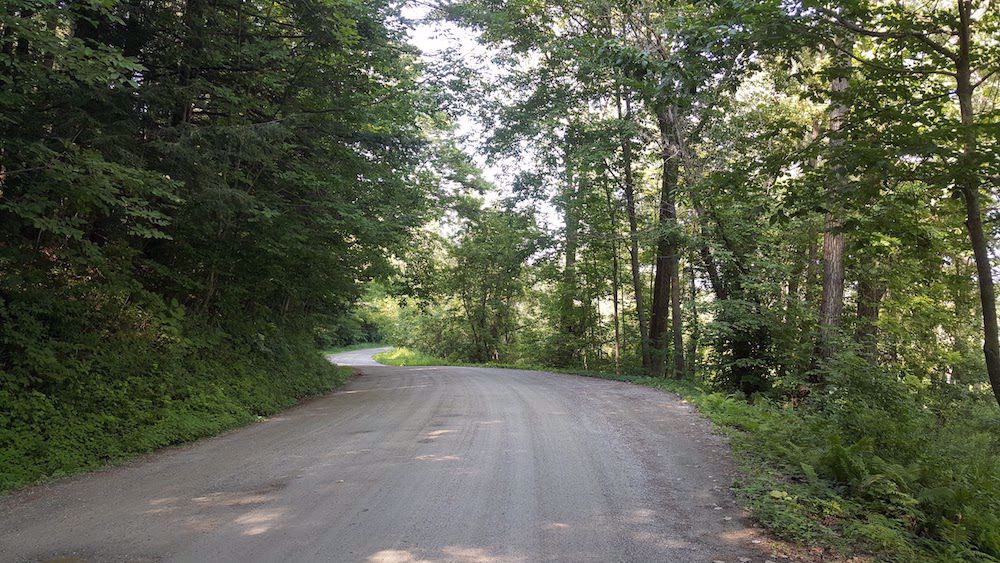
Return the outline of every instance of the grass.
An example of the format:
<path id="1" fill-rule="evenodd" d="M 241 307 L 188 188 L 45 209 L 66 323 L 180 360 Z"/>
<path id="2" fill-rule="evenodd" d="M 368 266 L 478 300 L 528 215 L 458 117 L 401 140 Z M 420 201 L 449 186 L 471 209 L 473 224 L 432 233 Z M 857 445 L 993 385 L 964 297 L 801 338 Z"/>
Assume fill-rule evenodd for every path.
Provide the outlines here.
<path id="1" fill-rule="evenodd" d="M 386 351 L 382 352 L 373 356 L 374 360 L 385 365 L 396 366 L 422 366 L 445 365 L 463 365 L 440 358 L 425 354 L 411 349 L 400 347 L 396 347 Z"/>

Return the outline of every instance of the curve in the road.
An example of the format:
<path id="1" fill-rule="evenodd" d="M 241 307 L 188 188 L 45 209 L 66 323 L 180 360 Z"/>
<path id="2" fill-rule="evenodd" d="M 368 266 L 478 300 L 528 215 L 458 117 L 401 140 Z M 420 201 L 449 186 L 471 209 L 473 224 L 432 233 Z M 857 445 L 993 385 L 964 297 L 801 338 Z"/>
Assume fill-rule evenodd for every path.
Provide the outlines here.
<path id="1" fill-rule="evenodd" d="M 359 561 L 386 562 L 447 561 L 469 562 L 606 561 L 764 561 L 765 556 L 729 491 L 732 464 L 724 443 L 691 407 L 672 395 L 630 384 L 564 375 L 516 370 L 455 367 L 385 367 L 373 362 L 370 350 L 335 356 L 331 360 L 361 366 L 362 375 L 339 391 L 308 402 L 258 424 L 180 448 L 169 449 L 127 465 L 24 490 L 0 501 L 0 560 L 153 561 Z"/>
<path id="2" fill-rule="evenodd" d="M 327 355 L 327 359 L 336 364 L 343 366 L 359 367 L 368 366 L 380 366 L 384 365 L 374 359 L 373 356 L 381 352 L 391 350 L 387 347 L 376 347 Z"/>

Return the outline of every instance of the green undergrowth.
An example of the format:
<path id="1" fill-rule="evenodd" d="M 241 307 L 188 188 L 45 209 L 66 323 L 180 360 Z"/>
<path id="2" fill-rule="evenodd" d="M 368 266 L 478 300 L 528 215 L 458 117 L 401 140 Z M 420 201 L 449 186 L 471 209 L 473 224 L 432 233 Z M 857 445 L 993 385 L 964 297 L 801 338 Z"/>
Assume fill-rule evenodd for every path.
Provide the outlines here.
<path id="1" fill-rule="evenodd" d="M 367 349 L 385 347 L 387 344 L 376 342 L 365 342 L 354 344 L 323 349 L 322 354 L 327 355 Z"/>
<path id="2" fill-rule="evenodd" d="M 42 480 L 60 477 L 125 460 L 162 447 L 194 440 L 254 421 L 288 407 L 306 397 L 327 391 L 347 381 L 352 371 L 329 364 L 316 349 L 310 337 L 269 326 L 248 329 L 237 336 L 220 329 L 188 325 L 169 337 L 147 338 L 124 332 L 77 336 L 74 342 L 50 342 L 36 347 L 19 370 L 0 373 L 0 492 Z M 45 374 L 44 380 L 33 374 Z"/>
<path id="3" fill-rule="evenodd" d="M 1000 550 L 1000 446 L 1000 430 L 994 404 L 958 398 L 940 410 L 915 408 L 907 395 L 890 397 L 900 386 L 873 384 L 869 396 L 843 400 L 834 393 L 822 407 L 794 407 L 763 397 L 747 398 L 715 392 L 706 384 L 637 375 L 617 375 L 598 371 L 558 370 L 541 366 L 486 364 L 477 366 L 534 369 L 624 381 L 675 393 L 698 408 L 728 438 L 740 471 L 734 489 L 741 503 L 759 523 L 778 537 L 808 546 L 826 548 L 828 557 L 867 554 L 879 561 L 912 562 L 997 561 Z M 469 365 L 399 348 L 375 356 L 378 361 L 391 365 Z"/>
<path id="4" fill-rule="evenodd" d="M 764 399 L 750 400 L 711 391 L 691 383 L 644 377 L 631 381 L 679 394 L 693 404 L 730 438 L 731 447 L 741 470 L 735 487 L 738 497 L 758 522 L 782 538 L 813 546 L 821 546 L 841 555 L 869 552 L 879 561 L 919 562 L 998 561 L 997 504 L 992 495 L 998 492 L 996 440 L 984 428 L 937 425 L 926 417 L 922 420 L 884 419 L 885 413 L 861 404 L 844 410 L 795 408 Z M 971 421 L 987 419 L 990 405 L 984 405 L 981 412 L 969 413 Z M 845 425 L 844 416 L 854 417 Z"/>

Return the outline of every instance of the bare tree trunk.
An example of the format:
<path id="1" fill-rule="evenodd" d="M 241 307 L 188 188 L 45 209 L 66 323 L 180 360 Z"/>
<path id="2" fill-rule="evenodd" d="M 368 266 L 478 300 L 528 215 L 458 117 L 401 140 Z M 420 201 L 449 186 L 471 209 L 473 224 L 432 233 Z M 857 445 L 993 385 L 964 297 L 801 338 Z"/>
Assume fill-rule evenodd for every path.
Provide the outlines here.
<path id="1" fill-rule="evenodd" d="M 681 304 L 681 295 L 680 272 L 679 255 L 675 243 L 674 250 L 674 256 L 671 265 L 671 316 L 674 356 L 674 377 L 681 378 L 686 373 L 683 337 L 683 320 Z"/>
<path id="2" fill-rule="evenodd" d="M 651 337 L 652 374 L 659 376 L 664 375 L 664 361 L 666 353 L 665 339 L 670 309 L 670 285 L 672 278 L 669 269 L 669 262 L 667 257 L 660 253 L 666 251 L 658 243 L 652 292 L 652 305 L 650 329 Z"/>
<path id="3" fill-rule="evenodd" d="M 818 352 L 820 359 L 828 360 L 836 351 L 836 343 L 841 323 L 844 293 L 844 271 L 843 260 L 845 241 L 841 219 L 836 211 L 828 211 L 825 220 L 823 243 L 823 275 L 819 325 L 820 330 Z M 831 150 L 835 150 L 844 143 L 838 134 L 843 128 L 847 109 L 838 99 L 849 87 L 849 79 L 846 75 L 837 77 L 832 81 L 831 88 L 835 103 L 830 113 Z M 846 172 L 841 164 L 834 164 L 832 184 L 827 190 L 829 202 L 835 206 L 836 202 L 846 180 Z M 843 61 L 845 73 L 850 64 L 850 59 Z"/>
<path id="4" fill-rule="evenodd" d="M 636 304 L 636 310 L 640 341 L 641 360 L 643 368 L 649 370 L 651 366 L 649 333 L 647 326 L 639 254 L 639 243 L 636 208 L 634 190 L 635 185 L 632 167 L 632 148 L 631 139 L 623 133 L 621 141 L 624 171 L 624 192 L 629 225 L 629 247 L 632 281 Z M 625 98 L 625 117 L 631 119 L 631 109 L 629 100 Z M 621 100 L 619 94 L 618 114 L 619 120 L 623 117 L 621 105 Z"/>
<path id="5" fill-rule="evenodd" d="M 616 237 L 617 233 L 617 216 L 612 200 L 611 188 L 606 183 L 605 192 L 611 227 L 611 231 L 613 235 L 611 243 L 612 265 L 613 320 L 614 328 L 614 361 L 616 374 L 620 372 L 621 340 L 621 335 L 619 315 L 619 271 L 618 242 Z"/>
<path id="6" fill-rule="evenodd" d="M 722 301 L 728 299 L 728 292 L 722 280 L 718 266 L 715 261 L 711 250 L 707 243 L 703 243 L 699 251 L 700 256 L 704 267 L 709 277 L 709 281 L 714 295 L 717 300 Z M 709 237 L 708 232 L 704 225 L 705 217 L 705 212 L 697 198 L 694 202 L 694 209 L 696 220 L 698 221 L 700 233 L 703 239 L 707 241 Z"/>
<path id="7" fill-rule="evenodd" d="M 1000 337 L 998 329 L 996 306 L 996 297 L 989 254 L 989 244 L 984 233 L 981 208 L 979 200 L 980 185 L 977 170 L 979 159 L 977 135 L 975 129 L 975 118 L 972 101 L 975 88 L 972 77 L 970 54 L 971 42 L 971 1 L 959 0 L 959 49 L 956 61 L 956 81 L 964 140 L 962 160 L 959 166 L 957 180 L 966 208 L 966 225 L 972 247 L 976 265 L 982 313 L 984 341 L 983 347 L 988 376 L 996 399 L 1000 405 Z"/>
<path id="8" fill-rule="evenodd" d="M 872 361 L 877 360 L 878 336 L 878 324 L 881 303 L 887 290 L 884 283 L 865 274 L 858 282 L 856 339 L 865 357 Z"/>
<path id="9" fill-rule="evenodd" d="M 194 98 L 190 92 L 184 91 L 191 86 L 197 75 L 197 67 L 192 67 L 191 61 L 193 60 L 195 65 L 200 65 L 204 42 L 204 27 L 205 9 L 204 0 L 187 0 L 184 15 L 184 20 L 187 30 L 186 44 L 188 52 L 188 56 L 181 64 L 179 71 L 179 81 L 184 98 L 178 101 L 171 123 L 175 126 L 190 122 L 193 114 L 194 106 Z"/>
<path id="10" fill-rule="evenodd" d="M 686 375 L 692 378 L 696 375 L 697 367 L 696 362 L 698 345 L 700 336 L 700 325 L 698 316 L 697 293 L 695 270 L 694 264 L 695 260 L 694 252 L 691 251 L 688 261 L 689 291 L 691 318 L 691 327 L 686 356 L 688 373 Z"/>
<path id="11" fill-rule="evenodd" d="M 651 339 L 654 358 L 654 373 L 661 376 L 664 370 L 663 361 L 667 347 L 664 341 L 667 325 L 667 319 L 675 302 L 679 305 L 679 291 L 671 288 L 676 286 L 678 268 L 675 191 L 678 180 L 678 154 L 676 143 L 672 140 L 675 129 L 673 121 L 674 113 L 673 108 L 659 108 L 656 114 L 661 137 L 662 157 L 662 175 L 657 243 L 657 260 L 654 278 L 653 303 L 651 321 Z M 683 367 L 683 345 L 681 332 L 678 328 L 681 319 L 675 317 L 673 321 L 674 333 L 674 368 Z"/>
<path id="12" fill-rule="evenodd" d="M 577 207 L 577 187 L 567 164 L 567 183 L 564 199 L 565 245 L 565 257 L 560 300 L 560 321 L 561 333 L 572 341 L 563 343 L 559 361 L 565 365 L 570 364 L 576 355 L 579 326 L 577 315 L 576 299 L 578 294 L 576 261 L 577 263 L 579 219 Z M 567 160 L 569 156 L 567 151 Z"/>

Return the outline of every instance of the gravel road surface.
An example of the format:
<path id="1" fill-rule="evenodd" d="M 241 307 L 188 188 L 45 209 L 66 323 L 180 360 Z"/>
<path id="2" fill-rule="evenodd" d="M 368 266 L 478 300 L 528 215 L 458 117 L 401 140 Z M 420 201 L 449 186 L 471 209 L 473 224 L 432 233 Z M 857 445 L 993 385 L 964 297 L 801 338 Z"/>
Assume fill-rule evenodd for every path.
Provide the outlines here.
<path id="1" fill-rule="evenodd" d="M 639 386 L 575 376 L 516 370 L 456 367 L 387 367 L 376 364 L 370 350 L 331 356 L 331 361 L 357 367 L 361 375 L 339 391 L 308 402 L 259 423 L 183 447 L 168 449 L 120 466 L 23 490 L 0 499 L 0 561 L 232 561 L 494 562 L 593 561 L 764 563 L 767 554 L 737 507 L 730 491 L 732 464 L 725 443 L 691 407 L 670 394 Z"/>

